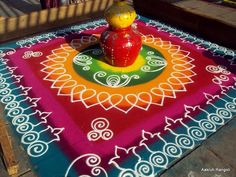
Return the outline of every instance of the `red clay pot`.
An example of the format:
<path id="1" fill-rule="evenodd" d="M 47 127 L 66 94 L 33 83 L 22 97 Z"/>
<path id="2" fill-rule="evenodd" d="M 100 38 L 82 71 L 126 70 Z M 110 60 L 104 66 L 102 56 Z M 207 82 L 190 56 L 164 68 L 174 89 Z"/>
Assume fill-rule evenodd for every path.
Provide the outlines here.
<path id="1" fill-rule="evenodd" d="M 133 29 L 132 29 L 130 25 L 129 27 L 120 29 L 115 29 L 111 27 L 110 27 L 104 31 L 101 35 L 100 42 L 101 47 L 105 56 L 107 62 L 111 65 L 119 67 L 125 67 L 133 64 L 135 61 L 140 51 L 142 44 L 141 36 Z"/>

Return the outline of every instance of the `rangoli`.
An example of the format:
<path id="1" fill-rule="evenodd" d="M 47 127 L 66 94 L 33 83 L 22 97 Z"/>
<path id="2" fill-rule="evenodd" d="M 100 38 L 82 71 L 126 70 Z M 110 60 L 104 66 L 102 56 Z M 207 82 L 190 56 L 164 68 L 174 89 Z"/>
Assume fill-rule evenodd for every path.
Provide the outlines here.
<path id="1" fill-rule="evenodd" d="M 135 22 L 135 27 L 142 37 L 142 49 L 137 59 L 133 65 L 123 68 L 115 67 L 106 63 L 99 43 L 100 34 L 107 26 L 106 22 L 102 19 L 72 26 L 37 35 L 20 40 L 0 45 L 0 98 L 5 107 L 6 118 L 12 126 L 29 156 L 35 171 L 41 177 L 62 176 L 104 176 L 108 177 L 143 176 L 157 176 L 186 153 L 200 144 L 227 122 L 236 115 L 236 94 L 235 51 L 226 48 L 189 34 L 157 21 L 139 16 Z"/>

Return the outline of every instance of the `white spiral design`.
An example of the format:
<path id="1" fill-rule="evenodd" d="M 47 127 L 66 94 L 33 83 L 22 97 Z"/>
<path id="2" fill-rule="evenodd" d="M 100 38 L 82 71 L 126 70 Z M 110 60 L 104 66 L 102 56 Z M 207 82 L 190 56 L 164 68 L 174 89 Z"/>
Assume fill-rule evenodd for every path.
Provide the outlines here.
<path id="1" fill-rule="evenodd" d="M 4 96 L 1 100 L 1 102 L 4 104 L 6 104 L 14 100 L 15 100 L 15 96 L 13 95 L 8 95 Z"/>
<path id="2" fill-rule="evenodd" d="M 102 85 L 114 88 L 123 87 L 128 85 L 132 79 L 138 79 L 141 78 L 137 75 L 132 75 L 130 76 L 126 74 L 120 75 L 122 76 L 116 75 L 111 75 L 107 76 L 107 73 L 103 71 L 99 71 L 97 72 L 93 75 L 93 79 L 98 83 Z M 101 78 L 107 79 L 105 81 L 100 79 Z"/>
<path id="3" fill-rule="evenodd" d="M 216 112 L 219 116 L 223 118 L 228 119 L 232 118 L 232 113 L 226 109 L 222 108 L 218 108 Z"/>
<path id="4" fill-rule="evenodd" d="M 108 128 L 109 127 L 109 123 L 106 119 L 102 118 L 98 118 L 94 120 L 91 125 L 94 130 L 101 131 Z"/>
<path id="5" fill-rule="evenodd" d="M 89 71 L 90 70 L 90 66 L 84 66 L 82 69 L 85 71 Z"/>
<path id="6" fill-rule="evenodd" d="M 86 162 L 87 166 L 91 167 L 95 167 L 99 165 L 101 162 L 101 158 L 98 156 L 94 154 L 95 155 L 90 155 L 86 160 Z"/>
<path id="7" fill-rule="evenodd" d="M 219 78 L 223 81 L 228 81 L 229 79 L 229 77 L 225 75 L 220 75 Z"/>
<path id="8" fill-rule="evenodd" d="M 233 101 L 234 104 L 236 104 L 236 98 L 234 98 Z"/>
<path id="9" fill-rule="evenodd" d="M 4 78 L 0 78 L 0 84 L 6 83 L 6 79 Z"/>
<path id="10" fill-rule="evenodd" d="M 24 123 L 19 125 L 16 129 L 17 132 L 21 134 L 24 134 L 33 130 L 33 124 L 29 123 L 30 122 L 26 122 Z"/>
<path id="11" fill-rule="evenodd" d="M 37 141 L 33 143 L 28 146 L 27 151 L 28 154 L 33 157 L 39 157 L 46 153 L 48 149 L 48 144 L 42 141 Z"/>
<path id="12" fill-rule="evenodd" d="M 111 87 L 115 87 L 119 85 L 121 81 L 121 80 L 120 76 L 116 75 L 111 75 L 107 77 L 106 81 L 107 85 Z"/>
<path id="13" fill-rule="evenodd" d="M 216 125 L 223 125 L 224 123 L 224 119 L 218 115 L 213 113 L 212 113 L 208 115 L 208 119 Z"/>
<path id="14" fill-rule="evenodd" d="M 13 117 L 17 116 L 23 113 L 24 111 L 21 107 L 17 107 L 17 108 L 12 109 L 11 108 L 7 114 L 8 116 Z"/>
<path id="15" fill-rule="evenodd" d="M 101 136 L 102 139 L 107 140 L 111 139 L 113 136 L 113 132 L 111 130 L 107 129 L 108 130 L 102 131 Z"/>
<path id="16" fill-rule="evenodd" d="M 213 83 L 218 84 L 216 85 L 221 85 L 222 83 L 222 81 L 227 81 L 230 79 L 228 77 L 224 75 L 220 75 L 219 77 L 214 76 L 216 77 L 212 79 Z"/>
<path id="17" fill-rule="evenodd" d="M 42 56 L 42 52 L 36 51 L 38 52 L 33 52 L 32 55 L 34 57 L 38 57 Z"/>
<path id="18" fill-rule="evenodd" d="M 92 57 L 89 56 L 84 54 L 81 54 L 77 55 L 77 56 L 73 58 L 73 62 L 77 65 L 79 66 L 83 66 L 83 70 L 86 71 L 90 70 L 90 66 L 88 66 L 92 64 Z"/>
<path id="19" fill-rule="evenodd" d="M 156 72 L 162 70 L 165 66 L 166 68 L 167 63 L 165 59 L 162 57 L 154 55 L 150 56 L 148 56 L 146 57 L 147 63 L 148 64 L 141 67 L 141 71 L 146 72 Z"/>
<path id="20" fill-rule="evenodd" d="M 107 177 L 107 173 L 106 173 L 105 169 L 104 169 L 101 167 L 95 167 L 93 168 L 92 168 L 91 172 L 93 176 L 99 176 L 99 177 L 103 176 Z M 101 175 L 102 171 L 104 175 Z"/>
<path id="21" fill-rule="evenodd" d="M 0 96 L 4 96 L 10 94 L 11 92 L 11 90 L 7 88 L 8 89 L 4 89 L 0 91 Z"/>
<path id="22" fill-rule="evenodd" d="M 100 71 L 94 74 L 98 77 L 104 77 L 108 74 L 107 73 L 103 71 Z"/>
<path id="23" fill-rule="evenodd" d="M 205 130 L 204 132 L 201 128 L 194 126 L 192 128 L 191 126 L 188 130 L 188 132 L 189 136 L 190 136 L 195 140 L 200 141 L 206 139 L 206 135 Z"/>
<path id="24" fill-rule="evenodd" d="M 181 148 L 180 148 L 176 145 L 172 143 L 168 143 L 164 145 L 163 149 L 164 153 L 171 157 L 175 157 L 173 158 L 180 157 L 182 154 L 182 152 Z"/>
<path id="25" fill-rule="evenodd" d="M 154 171 L 153 166 L 149 163 L 145 161 L 139 161 L 135 166 L 135 170 L 139 175 L 140 176 L 152 176 L 154 175 Z"/>
<path id="26" fill-rule="evenodd" d="M 119 177 L 137 177 L 137 176 L 133 170 L 127 169 L 128 170 L 122 171 L 121 172 L 119 175 Z"/>
<path id="27" fill-rule="evenodd" d="M 22 114 L 18 116 L 17 116 L 12 119 L 12 124 L 15 125 L 19 125 L 25 123 L 29 121 L 29 116 Z"/>
<path id="28" fill-rule="evenodd" d="M 0 57 L 5 57 L 7 55 L 11 55 L 15 53 L 17 51 L 13 48 L 10 48 L 0 47 Z"/>
<path id="29" fill-rule="evenodd" d="M 24 59 L 28 59 L 32 57 L 38 57 L 42 56 L 43 53 L 38 51 L 35 52 L 31 51 L 27 51 L 25 52 L 24 53 L 24 54 L 22 58 Z"/>
<path id="30" fill-rule="evenodd" d="M 175 140 L 176 141 L 176 145 L 177 144 L 183 148 L 187 149 L 191 149 L 193 148 L 195 144 L 193 140 L 193 139 L 186 135 L 182 134 L 181 134 L 177 136 Z"/>
<path id="31" fill-rule="evenodd" d="M 145 65 L 141 67 L 141 71 L 147 72 L 151 70 L 151 67 L 147 65 Z"/>
<path id="32" fill-rule="evenodd" d="M 13 109 L 19 106 L 19 102 L 14 101 L 9 103 L 5 106 L 5 109 Z"/>
<path id="33" fill-rule="evenodd" d="M 33 53 L 33 51 L 28 51 L 24 52 L 24 54 L 22 58 L 24 59 L 28 59 L 31 58 L 31 57 Z"/>
<path id="34" fill-rule="evenodd" d="M 221 72 L 221 68 L 218 67 L 213 65 L 208 65 L 206 68 L 207 71 L 211 73 L 220 73 Z"/>
<path id="35" fill-rule="evenodd" d="M 34 131 L 31 131 L 27 133 L 22 136 L 21 141 L 22 143 L 27 144 L 31 144 L 33 142 L 37 141 L 39 138 L 39 133 Z"/>
<path id="36" fill-rule="evenodd" d="M 99 117 L 101 118 L 98 118 L 92 121 L 91 126 L 93 130 L 88 133 L 87 136 L 90 141 L 96 141 L 101 138 L 104 140 L 108 140 L 112 138 L 113 137 L 113 133 L 109 128 L 108 130 L 109 124 L 108 120 L 104 119 L 106 118 Z"/>
<path id="37" fill-rule="evenodd" d="M 0 86 L 0 90 L 4 89 L 9 87 L 9 84 L 5 83 L 1 83 Z"/>
<path id="38" fill-rule="evenodd" d="M 156 152 L 152 154 L 151 155 L 149 158 L 150 163 L 154 166 L 157 167 L 166 168 L 166 167 L 168 163 L 168 158 L 161 152 Z"/>
<path id="39" fill-rule="evenodd" d="M 236 112 L 236 104 L 232 103 L 233 102 L 229 102 L 225 104 L 225 108 L 232 112 Z"/>
<path id="40" fill-rule="evenodd" d="M 149 51 L 148 50 L 147 55 L 153 55 L 156 54 L 152 51 Z"/>
<path id="41" fill-rule="evenodd" d="M 229 75 L 231 74 L 231 72 L 225 69 L 223 69 L 222 72 L 222 74 Z"/>
<path id="42" fill-rule="evenodd" d="M 165 65 L 165 63 L 164 59 L 162 60 L 153 59 L 153 60 L 148 61 L 148 64 L 151 66 L 161 66 Z"/>
<path id="43" fill-rule="evenodd" d="M 215 124 L 208 120 L 201 120 L 199 123 L 199 125 L 202 129 L 206 131 L 215 132 L 216 131 L 216 127 Z"/>
<path id="44" fill-rule="evenodd" d="M 95 131 L 90 131 L 87 135 L 87 136 L 90 141 L 94 141 L 98 140 L 101 136 L 99 132 Z"/>

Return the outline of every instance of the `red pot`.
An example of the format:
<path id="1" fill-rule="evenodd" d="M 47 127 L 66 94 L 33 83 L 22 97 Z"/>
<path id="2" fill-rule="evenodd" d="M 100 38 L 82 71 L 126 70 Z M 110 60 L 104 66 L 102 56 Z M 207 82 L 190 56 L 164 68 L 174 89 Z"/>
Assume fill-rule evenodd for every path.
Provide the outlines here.
<path id="1" fill-rule="evenodd" d="M 134 30 L 130 27 L 125 28 L 121 29 L 114 29 L 110 27 L 107 29 L 101 34 L 100 43 L 102 49 L 106 59 L 109 64 L 114 66 L 121 67 L 132 65 L 136 59 L 140 51 L 142 44 L 141 36 Z"/>

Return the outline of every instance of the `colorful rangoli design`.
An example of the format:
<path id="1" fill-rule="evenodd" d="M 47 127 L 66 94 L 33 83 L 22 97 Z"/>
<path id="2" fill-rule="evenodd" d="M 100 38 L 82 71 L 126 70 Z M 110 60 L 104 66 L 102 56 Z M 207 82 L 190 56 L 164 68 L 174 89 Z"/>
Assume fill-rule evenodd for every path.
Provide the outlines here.
<path id="1" fill-rule="evenodd" d="M 108 26 L 104 20 L 97 20 L 38 35 L 21 40 L 0 45 L 0 99 L 5 106 L 6 118 L 11 124 L 28 154 L 37 174 L 44 177 L 57 176 L 113 176 L 157 176 L 186 153 L 200 144 L 210 135 L 236 115 L 235 51 L 220 46 L 196 37 L 157 21 L 139 16 L 135 23 L 135 27 L 142 37 L 143 46 L 140 53 L 134 64 L 128 67 L 120 68 L 109 65 L 105 62 L 99 43 L 100 34 Z M 57 166 L 50 166 L 57 161 Z"/>

